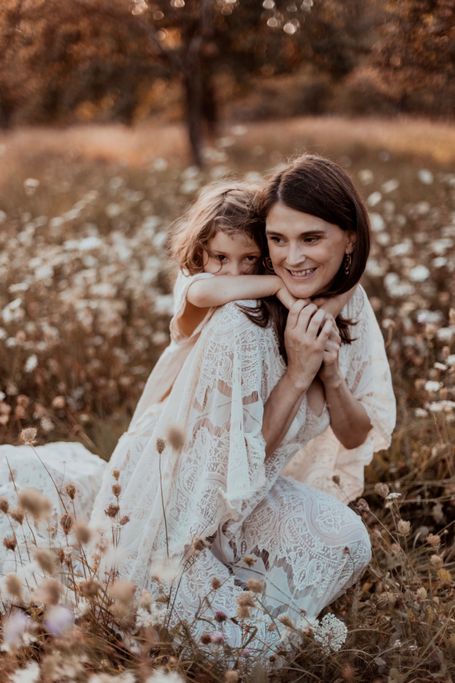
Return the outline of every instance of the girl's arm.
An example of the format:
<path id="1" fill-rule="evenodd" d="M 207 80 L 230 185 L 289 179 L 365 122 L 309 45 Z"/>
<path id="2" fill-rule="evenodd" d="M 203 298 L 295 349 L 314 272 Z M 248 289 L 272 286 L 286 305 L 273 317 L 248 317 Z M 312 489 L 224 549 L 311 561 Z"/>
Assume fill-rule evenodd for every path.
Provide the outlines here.
<path id="1" fill-rule="evenodd" d="M 187 293 L 187 301 L 194 306 L 201 309 L 220 306 L 233 301 L 245 299 L 253 299 L 267 297 L 276 294 L 283 284 L 280 278 L 275 275 L 219 275 L 214 278 L 197 280 L 189 286 Z"/>

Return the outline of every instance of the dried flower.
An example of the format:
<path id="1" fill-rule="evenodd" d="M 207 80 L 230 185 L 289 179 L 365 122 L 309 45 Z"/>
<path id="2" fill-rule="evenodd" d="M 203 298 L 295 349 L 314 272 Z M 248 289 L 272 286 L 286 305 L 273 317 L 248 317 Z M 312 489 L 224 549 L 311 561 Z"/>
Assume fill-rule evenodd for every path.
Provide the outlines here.
<path id="1" fill-rule="evenodd" d="M 24 520 L 25 512 L 23 508 L 19 506 L 18 506 L 10 510 L 10 516 L 17 522 L 22 525 L 22 524 Z"/>
<path id="2" fill-rule="evenodd" d="M 61 515 L 60 520 L 60 525 L 65 535 L 69 534 L 72 528 L 74 523 L 74 519 L 72 515 L 68 513 L 65 513 Z"/>
<path id="3" fill-rule="evenodd" d="M 90 542 L 91 536 L 91 531 L 87 525 L 81 522 L 77 522 L 74 526 L 74 534 L 77 541 L 82 544 L 86 544 Z"/>
<path id="4" fill-rule="evenodd" d="M 264 582 L 263 581 L 251 578 L 247 582 L 247 586 L 248 590 L 257 593 L 263 593 L 265 586 Z"/>
<path id="5" fill-rule="evenodd" d="M 167 430 L 166 437 L 172 448 L 177 451 L 181 450 L 184 444 L 184 434 L 180 428 L 176 426 L 170 426 Z"/>
<path id="6" fill-rule="evenodd" d="M 43 581 L 34 592 L 34 597 L 37 601 L 46 605 L 56 605 L 58 604 L 63 587 L 61 583 L 56 579 L 50 578 Z"/>
<path id="7" fill-rule="evenodd" d="M 47 609 L 44 619 L 44 625 L 49 633 L 54 636 L 59 636 L 74 626 L 74 615 L 73 611 L 66 607 L 61 605 L 56 605 Z"/>
<path id="8" fill-rule="evenodd" d="M 441 556 L 434 554 L 430 556 L 430 562 L 434 568 L 438 569 L 442 567 L 443 565 L 443 560 Z"/>
<path id="9" fill-rule="evenodd" d="M 227 617 L 226 613 L 224 611 L 220 610 L 216 610 L 215 613 L 215 620 L 220 623 L 226 621 Z"/>
<path id="10" fill-rule="evenodd" d="M 158 452 L 158 454 L 162 454 L 165 449 L 166 445 L 166 444 L 164 440 L 165 439 L 159 438 L 156 441 L 156 448 Z"/>
<path id="11" fill-rule="evenodd" d="M 398 533 L 401 535 L 406 536 L 410 533 L 411 529 L 411 525 L 409 521 L 401 519 L 398 522 L 397 527 Z"/>
<path id="12" fill-rule="evenodd" d="M 36 561 L 42 570 L 49 574 L 53 574 L 56 569 L 56 558 L 55 554 L 51 551 L 47 549 L 43 548 L 39 548 L 35 550 L 34 556 Z"/>
<path id="13" fill-rule="evenodd" d="M 243 562 L 249 567 L 253 567 L 257 560 L 257 558 L 251 555 L 245 555 L 242 559 L 243 559 Z"/>
<path id="14" fill-rule="evenodd" d="M 20 579 L 17 575 L 13 574 L 8 574 L 5 579 L 5 586 L 8 593 L 22 602 L 22 595 L 23 587 L 22 583 Z"/>
<path id="15" fill-rule="evenodd" d="M 31 623 L 31 619 L 23 612 L 19 610 L 14 610 L 5 620 L 3 624 L 3 639 L 6 644 L 12 647 L 17 647 L 21 643 L 24 634 L 26 630 Z"/>
<path id="16" fill-rule="evenodd" d="M 6 514 L 8 513 L 9 507 L 9 503 L 7 499 L 2 497 L 0 499 L 0 511 L 1 511 Z"/>
<path id="17" fill-rule="evenodd" d="M 29 445 L 34 445 L 36 442 L 37 433 L 37 429 L 32 427 L 31 427 L 23 429 L 20 433 L 20 439 L 24 444 Z"/>
<path id="18" fill-rule="evenodd" d="M 375 493 L 376 493 L 385 499 L 388 495 L 390 490 L 387 484 L 380 482 L 379 482 L 375 484 L 374 489 Z"/>
<path id="19" fill-rule="evenodd" d="M 17 544 L 17 540 L 15 535 L 11 536 L 8 536 L 3 539 L 3 543 L 4 547 L 8 550 L 14 551 L 16 548 Z"/>
<path id="20" fill-rule="evenodd" d="M 116 483 L 112 485 L 112 493 L 118 498 L 121 492 L 121 485 L 117 483 Z"/>
<path id="21" fill-rule="evenodd" d="M 52 407 L 55 409 L 62 409 L 66 406 L 66 401 L 64 396 L 58 395 L 52 400 Z"/>
<path id="22" fill-rule="evenodd" d="M 238 595 L 237 600 L 237 604 L 240 606 L 255 607 L 255 601 L 254 594 L 250 591 L 244 591 Z"/>
<path id="23" fill-rule="evenodd" d="M 123 580 L 116 580 L 111 586 L 109 590 L 110 596 L 115 600 L 125 605 L 130 605 L 133 600 L 135 592 L 135 584 L 131 582 Z"/>
<path id="24" fill-rule="evenodd" d="M 118 469 L 113 469 L 112 471 L 112 475 L 114 479 L 118 481 L 120 477 L 120 470 Z"/>
<path id="25" fill-rule="evenodd" d="M 221 586 L 221 582 L 217 577 L 213 577 L 211 581 L 211 586 L 213 590 L 217 590 Z"/>
<path id="26" fill-rule="evenodd" d="M 119 523 L 122 527 L 123 526 L 127 524 L 130 520 L 130 518 L 128 515 L 124 515 L 120 518 Z"/>
<path id="27" fill-rule="evenodd" d="M 49 500 L 39 491 L 33 488 L 25 488 L 20 491 L 18 495 L 19 501 L 22 507 L 28 512 L 37 520 L 38 520 L 49 515 L 52 509 L 52 506 Z"/>
<path id="28" fill-rule="evenodd" d="M 429 534 L 426 538 L 427 543 L 432 547 L 434 548 L 438 548 L 440 546 L 441 540 L 440 536 L 436 534 Z"/>
<path id="29" fill-rule="evenodd" d="M 108 506 L 104 511 L 107 516 L 111 518 L 115 518 L 118 513 L 120 509 L 119 505 L 117 505 L 112 503 L 108 505 Z"/>
<path id="30" fill-rule="evenodd" d="M 78 585 L 78 589 L 79 593 L 85 597 L 89 598 L 93 598 L 97 596 L 99 591 L 101 587 L 97 580 L 91 579 L 81 581 Z"/>
<path id="31" fill-rule="evenodd" d="M 70 483 L 66 485 L 65 490 L 67 494 L 70 498 L 73 501 L 76 495 L 76 488 L 74 484 Z"/>

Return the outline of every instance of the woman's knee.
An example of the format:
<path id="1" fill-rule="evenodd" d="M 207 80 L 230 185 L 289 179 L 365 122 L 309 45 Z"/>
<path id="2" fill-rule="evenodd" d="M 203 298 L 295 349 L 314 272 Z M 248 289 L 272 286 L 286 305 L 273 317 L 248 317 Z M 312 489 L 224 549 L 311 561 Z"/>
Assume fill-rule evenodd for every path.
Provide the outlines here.
<path id="1" fill-rule="evenodd" d="M 346 545 L 348 551 L 355 561 L 356 567 L 356 571 L 360 572 L 367 567 L 371 560 L 372 556 L 372 550 L 370 537 L 367 528 L 359 515 L 350 508 L 347 508 L 350 519 L 350 527 L 349 538 Z"/>

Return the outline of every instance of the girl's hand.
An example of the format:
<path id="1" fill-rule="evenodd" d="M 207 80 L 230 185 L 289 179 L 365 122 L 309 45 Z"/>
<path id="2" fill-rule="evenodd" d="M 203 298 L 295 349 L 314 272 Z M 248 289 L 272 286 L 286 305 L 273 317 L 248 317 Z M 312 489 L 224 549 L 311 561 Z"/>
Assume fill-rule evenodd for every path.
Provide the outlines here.
<path id="1" fill-rule="evenodd" d="M 276 293 L 276 296 L 283 305 L 289 310 L 290 310 L 292 306 L 296 303 L 297 299 L 292 295 L 283 283 Z"/>
<path id="2" fill-rule="evenodd" d="M 307 303 L 303 300 L 299 300 L 290 307 L 284 338 L 288 359 L 287 375 L 295 387 L 305 392 L 320 369 L 329 338 L 334 326 L 333 318 L 328 318 L 324 310 L 319 308 L 313 303 Z"/>
<path id="3" fill-rule="evenodd" d="M 335 318 L 339 315 L 344 307 L 352 297 L 357 285 L 346 292 L 330 298 L 319 297 L 313 300 L 314 303 L 320 307 L 322 307 L 326 312 L 330 314 Z"/>
<path id="4" fill-rule="evenodd" d="M 325 384 L 338 382 L 340 378 L 339 363 L 339 352 L 341 344 L 341 339 L 335 322 L 332 317 L 333 325 L 324 349 L 323 356 L 323 360 L 318 374 L 323 383 Z"/>

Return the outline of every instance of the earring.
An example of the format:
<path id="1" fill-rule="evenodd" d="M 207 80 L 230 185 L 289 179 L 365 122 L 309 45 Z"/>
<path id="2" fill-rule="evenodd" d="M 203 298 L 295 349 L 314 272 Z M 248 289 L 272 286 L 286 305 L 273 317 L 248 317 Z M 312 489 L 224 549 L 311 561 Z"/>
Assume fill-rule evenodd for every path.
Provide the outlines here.
<path id="1" fill-rule="evenodd" d="M 344 259 L 344 271 L 346 275 L 350 275 L 352 261 L 352 257 L 351 253 L 346 253 Z"/>
<path id="2" fill-rule="evenodd" d="M 272 274 L 275 272 L 273 266 L 271 259 L 269 256 L 263 258 L 263 265 L 266 271 Z"/>

